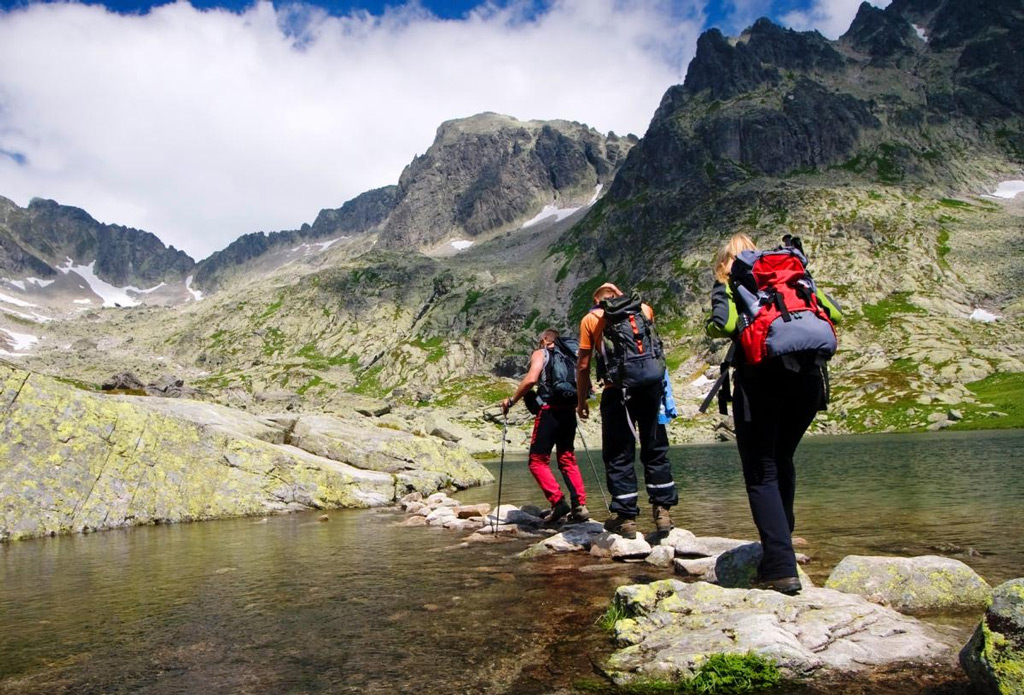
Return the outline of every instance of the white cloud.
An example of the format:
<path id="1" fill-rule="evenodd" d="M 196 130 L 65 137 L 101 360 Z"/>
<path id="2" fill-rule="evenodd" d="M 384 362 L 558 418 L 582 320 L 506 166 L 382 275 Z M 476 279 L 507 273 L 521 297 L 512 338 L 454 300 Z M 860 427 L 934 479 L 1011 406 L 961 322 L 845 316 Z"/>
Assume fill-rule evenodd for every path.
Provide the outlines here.
<path id="1" fill-rule="evenodd" d="M 239 14 L 197 10 L 183 0 L 139 16 L 125 16 L 77 3 L 39 3 L 0 14 L 0 194 L 24 206 L 34 195 L 85 208 L 99 220 L 143 228 L 200 259 L 246 232 L 294 228 L 367 189 L 396 182 L 402 167 L 428 147 L 440 122 L 489 110 L 525 119 L 568 118 L 608 131 L 643 133 L 666 88 L 682 80 L 701 26 L 703 0 L 556 0 L 539 15 L 528 14 L 527 3 L 504 9 L 485 7 L 458 21 L 440 21 L 413 4 L 376 17 L 363 13 L 337 18 L 300 4 L 279 9 L 264 1 Z"/>
<path id="2" fill-rule="evenodd" d="M 798 30 L 817 30 L 829 38 L 837 38 L 846 32 L 856 15 L 862 0 L 813 0 L 810 6 L 806 9 L 796 10 L 784 15 L 781 21 L 792 28 Z M 871 5 L 882 8 L 887 7 L 891 0 L 868 0 Z"/>

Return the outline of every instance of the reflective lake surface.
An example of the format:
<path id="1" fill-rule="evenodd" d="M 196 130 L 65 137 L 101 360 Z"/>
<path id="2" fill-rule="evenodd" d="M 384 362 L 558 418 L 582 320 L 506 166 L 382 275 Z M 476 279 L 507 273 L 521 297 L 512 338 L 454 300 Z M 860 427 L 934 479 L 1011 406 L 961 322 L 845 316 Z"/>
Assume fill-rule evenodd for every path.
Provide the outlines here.
<path id="1" fill-rule="evenodd" d="M 393 510 L 329 511 L 329 522 L 319 522 L 317 513 L 144 528 L 0 545 L 0 693 L 137 694 L 212 693 L 574 693 L 600 682 L 593 665 L 613 648 L 595 625 L 617 585 L 671 576 L 641 565 L 608 565 L 581 555 L 523 563 L 513 557 L 529 542 L 520 540 L 462 546 L 459 532 L 396 526 L 405 516 Z M 797 532 L 814 561 L 804 569 L 819 583 L 842 557 L 849 554 L 945 554 L 967 562 L 992 584 L 1024 575 L 1024 537 L 1020 521 L 1024 504 L 1024 432 L 979 432 L 807 439 L 798 451 Z M 755 539 L 733 444 L 679 447 L 671 452 L 682 504 L 673 510 L 676 524 L 699 534 Z M 544 504 L 520 452 L 507 452 L 503 469 L 502 502 Z M 891 692 L 956 692 L 963 678 L 948 674 L 939 686 L 914 680 Z M 583 447 L 578 452 L 595 518 L 603 518 L 603 501 Z M 496 502 L 497 485 L 456 493 L 463 502 Z M 600 473 L 600 452 L 590 451 Z"/>

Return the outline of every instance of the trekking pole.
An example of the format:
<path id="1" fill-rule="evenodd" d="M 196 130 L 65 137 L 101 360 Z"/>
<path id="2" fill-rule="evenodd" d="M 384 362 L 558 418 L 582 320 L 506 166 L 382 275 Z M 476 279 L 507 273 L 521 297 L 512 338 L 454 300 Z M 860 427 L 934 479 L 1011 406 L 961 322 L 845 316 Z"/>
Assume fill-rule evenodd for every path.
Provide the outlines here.
<path id="1" fill-rule="evenodd" d="M 582 422 L 577 414 L 577 430 L 594 474 L 596 481 L 607 511 L 610 513 L 610 507 L 602 484 L 584 437 L 582 429 Z"/>
<path id="2" fill-rule="evenodd" d="M 500 516 L 501 496 L 503 477 L 503 469 L 505 454 L 505 446 L 507 435 L 507 413 L 503 413 L 503 421 L 502 438 L 500 462 L 499 473 L 499 480 L 497 500 L 497 506 L 495 512 L 495 522 L 492 527 L 494 535 L 497 536 L 497 526 L 500 525 Z"/>

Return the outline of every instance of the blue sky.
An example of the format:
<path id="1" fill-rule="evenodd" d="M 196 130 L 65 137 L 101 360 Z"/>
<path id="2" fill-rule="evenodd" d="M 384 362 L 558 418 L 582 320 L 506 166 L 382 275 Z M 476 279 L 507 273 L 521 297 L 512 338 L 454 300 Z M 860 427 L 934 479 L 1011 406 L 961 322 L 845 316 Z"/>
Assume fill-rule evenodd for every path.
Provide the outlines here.
<path id="1" fill-rule="evenodd" d="M 666 88 L 683 80 L 700 32 L 713 25 L 734 36 L 762 15 L 797 30 L 815 29 L 833 38 L 846 30 L 861 0 L 530 0 L 383 2 L 254 2 L 197 0 L 152 5 L 142 0 L 110 0 L 106 3 L 0 1 L 0 194 L 23 206 L 36 196 L 83 208 L 99 220 L 144 229 L 200 259 L 247 232 L 293 229 L 370 188 L 396 183 L 403 167 L 430 145 L 440 122 L 490 110 L 525 120 L 559 118 L 583 122 L 603 132 L 643 134 Z"/>

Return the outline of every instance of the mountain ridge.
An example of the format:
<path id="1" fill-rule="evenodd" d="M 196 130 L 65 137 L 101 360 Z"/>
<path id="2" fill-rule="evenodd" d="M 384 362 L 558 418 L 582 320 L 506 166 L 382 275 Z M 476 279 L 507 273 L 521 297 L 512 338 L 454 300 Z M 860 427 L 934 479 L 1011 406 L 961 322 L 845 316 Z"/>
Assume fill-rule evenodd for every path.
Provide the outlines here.
<path id="1" fill-rule="evenodd" d="M 134 343 L 109 336 L 80 351 L 44 348 L 36 358 L 49 369 L 93 378 L 119 363 L 148 372 L 174 365 L 217 399 L 233 399 L 257 410 L 277 407 L 273 393 L 287 393 L 304 408 L 329 409 L 349 391 L 446 408 L 497 402 L 523 367 L 537 330 L 550 325 L 573 333 L 596 285 L 609 280 L 640 291 L 654 304 L 669 351 L 669 367 L 686 415 L 693 416 L 701 376 L 713 373 L 723 347 L 701 334 L 714 249 L 733 232 L 744 231 L 767 247 L 788 232 L 802 236 L 818 281 L 843 302 L 848 317 L 835 363 L 836 404 L 815 426 L 824 432 L 925 428 L 950 421 L 947 411 L 965 410 L 971 423 L 1003 424 L 998 406 L 970 389 L 1009 374 L 1011 393 L 1023 393 L 1024 248 L 1019 233 L 1024 204 L 982 197 L 1000 181 L 1023 178 L 1022 109 L 994 89 L 993 74 L 1017 75 L 1000 48 L 1023 21 L 1010 2 L 981 0 L 987 10 L 1009 8 L 997 24 L 953 26 L 960 16 L 947 0 L 895 0 L 884 11 L 863 4 L 849 31 L 836 41 L 759 21 L 734 40 L 713 29 L 702 36 L 685 82 L 668 89 L 641 141 L 599 135 L 565 120 L 581 137 L 566 145 L 562 133 L 491 114 L 466 123 L 470 138 L 449 123 L 441 124 L 434 144 L 402 173 L 388 220 L 361 235 L 359 245 L 333 246 L 305 264 L 278 265 L 256 274 L 243 292 L 227 283 L 207 300 L 170 312 L 154 308 L 92 315 L 62 327 L 79 339 L 137 333 Z M 676 421 L 677 438 L 706 437 L 724 424 L 710 416 Z M 557 202 L 567 213 L 524 227 L 530 216 Z M 436 253 L 457 237 L 473 244 L 454 255 Z M 605 137 L 603 146 L 586 150 L 595 137 Z M 627 150 L 608 157 L 609 144 Z"/>

